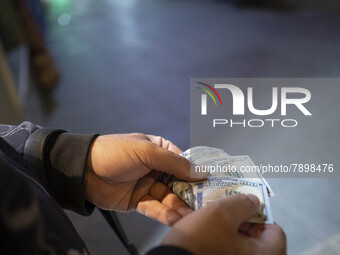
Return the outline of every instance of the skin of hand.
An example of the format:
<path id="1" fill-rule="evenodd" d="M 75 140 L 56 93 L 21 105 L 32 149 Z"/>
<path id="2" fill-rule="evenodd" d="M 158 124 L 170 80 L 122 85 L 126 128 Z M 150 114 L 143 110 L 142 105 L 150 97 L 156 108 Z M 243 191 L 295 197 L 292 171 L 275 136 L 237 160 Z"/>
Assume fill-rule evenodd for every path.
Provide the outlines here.
<path id="1" fill-rule="evenodd" d="M 170 245 L 184 248 L 196 255 L 207 255 L 205 254 L 224 255 L 228 254 L 237 255 L 253 254 L 258 255 L 277 255 L 286 254 L 286 239 L 283 231 L 278 224 L 255 224 L 245 223 L 246 220 L 250 219 L 256 211 L 260 201 L 254 195 L 242 195 L 238 194 L 218 200 L 184 217 L 173 225 L 173 227 L 162 241 L 162 245 Z"/>
<path id="2" fill-rule="evenodd" d="M 86 198 L 95 205 L 106 210 L 111 210 L 130 211 L 135 210 L 166 225 L 171 226 L 185 215 L 193 211 L 173 193 L 167 186 L 160 182 L 160 178 L 163 172 L 173 175 L 183 180 L 193 181 L 202 180 L 190 178 L 190 161 L 179 155 L 182 151 L 169 141 L 161 137 L 135 133 L 133 134 L 120 134 L 106 135 L 97 137 L 90 149 L 88 161 L 88 170 L 86 176 Z"/>

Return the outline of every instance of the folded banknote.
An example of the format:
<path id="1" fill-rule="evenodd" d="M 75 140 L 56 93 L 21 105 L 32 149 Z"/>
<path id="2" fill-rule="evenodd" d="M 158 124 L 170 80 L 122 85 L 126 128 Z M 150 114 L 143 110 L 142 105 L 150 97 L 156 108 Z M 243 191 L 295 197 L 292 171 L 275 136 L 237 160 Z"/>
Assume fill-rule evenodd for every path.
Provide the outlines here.
<path id="1" fill-rule="evenodd" d="M 249 156 L 231 156 L 220 149 L 203 146 L 194 147 L 180 154 L 195 164 L 196 169 L 192 169 L 192 171 L 208 171 L 210 175 L 207 179 L 197 182 L 188 182 L 176 179 L 175 177 L 164 174 L 162 180 L 174 193 L 190 207 L 195 210 L 200 208 L 212 202 L 222 198 L 236 194 L 252 194 L 258 197 L 260 201 L 260 205 L 257 212 L 249 221 L 253 223 L 273 223 L 273 219 L 270 206 L 269 196 L 274 196 L 274 192 L 260 173 L 256 172 L 244 172 L 240 171 L 242 166 L 255 166 Z"/>
<path id="2" fill-rule="evenodd" d="M 245 155 L 237 156 L 231 156 L 222 150 L 217 148 L 214 148 L 206 146 L 198 146 L 187 150 L 180 155 L 182 155 L 202 169 L 201 170 L 206 172 L 207 170 L 214 177 L 218 177 L 237 178 L 244 179 L 252 181 L 261 182 L 266 186 L 269 196 L 273 197 L 275 194 L 270 186 L 267 181 L 263 178 L 262 174 L 258 171 L 240 171 L 241 167 L 245 168 L 246 167 L 252 167 L 253 170 L 256 169 L 254 163 L 249 156 Z M 220 170 L 226 170 L 228 171 L 217 171 Z M 195 169 L 191 170 L 195 172 Z"/>

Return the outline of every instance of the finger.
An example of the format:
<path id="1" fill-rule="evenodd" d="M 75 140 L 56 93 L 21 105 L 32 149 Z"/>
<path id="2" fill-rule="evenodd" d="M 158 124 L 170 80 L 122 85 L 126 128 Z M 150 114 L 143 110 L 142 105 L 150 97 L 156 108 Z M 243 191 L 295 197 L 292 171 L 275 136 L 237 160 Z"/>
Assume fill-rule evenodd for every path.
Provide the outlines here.
<path id="1" fill-rule="evenodd" d="M 147 135 L 152 142 L 157 145 L 163 148 L 173 152 L 177 154 L 183 153 L 182 152 L 182 150 L 178 148 L 178 147 L 168 140 L 160 136 Z"/>
<path id="2" fill-rule="evenodd" d="M 142 158 L 144 164 L 151 169 L 153 169 L 173 175 L 180 179 L 190 181 L 197 181 L 206 178 L 207 173 L 198 173 L 194 175 L 196 176 L 191 176 L 190 172 L 190 161 L 179 155 L 175 153 L 151 143 L 149 143 L 149 147 L 147 151 L 147 157 Z M 194 171 L 191 172 L 194 173 Z"/>
<path id="3" fill-rule="evenodd" d="M 145 215 L 166 225 L 171 226 L 178 221 L 182 217 L 178 213 L 159 202 L 158 200 L 150 195 L 146 195 L 142 197 L 142 199 L 138 202 L 137 207 L 137 211 L 140 213 Z"/>
<path id="4" fill-rule="evenodd" d="M 242 223 L 248 220 L 257 212 L 259 205 L 259 201 L 257 197 L 253 195 L 249 194 L 237 194 L 218 200 L 215 205 L 219 206 L 222 211 L 228 213 L 224 213 L 226 220 L 231 221 L 227 224 L 233 224 L 236 231 Z"/>
<path id="5" fill-rule="evenodd" d="M 156 182 L 159 177 L 159 175 L 160 173 L 156 171 L 152 171 L 147 175 L 139 179 L 134 188 L 130 201 L 129 206 L 129 210 L 135 210 L 137 206 L 138 203 L 144 195 L 148 194 L 149 191 L 151 186 Z"/>
<path id="6" fill-rule="evenodd" d="M 272 254 L 285 254 L 286 248 L 286 238 L 285 234 L 280 226 L 275 223 L 273 224 L 265 224 L 264 229 L 261 233 L 257 239 L 260 244 L 265 248 L 275 250 L 275 253 Z"/>
<path id="7" fill-rule="evenodd" d="M 251 228 L 252 227 L 252 223 L 246 222 L 244 222 L 239 226 L 238 230 L 242 233 L 249 236 L 248 232 Z"/>
<path id="8" fill-rule="evenodd" d="M 171 191 L 167 186 L 162 183 L 158 182 L 155 182 L 151 187 L 148 193 L 159 201 L 164 205 L 171 209 L 172 209 L 182 216 L 184 216 L 192 212 L 192 209 L 187 205 L 172 192 Z"/>

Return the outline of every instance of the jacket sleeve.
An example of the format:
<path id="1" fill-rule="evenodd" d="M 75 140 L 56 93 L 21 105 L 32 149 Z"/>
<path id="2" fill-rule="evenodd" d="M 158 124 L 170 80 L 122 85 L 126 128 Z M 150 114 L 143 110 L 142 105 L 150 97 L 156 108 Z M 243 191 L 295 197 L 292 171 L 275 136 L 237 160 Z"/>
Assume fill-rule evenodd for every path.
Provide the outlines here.
<path id="1" fill-rule="evenodd" d="M 194 254 L 188 251 L 183 248 L 173 246 L 163 245 L 165 246 L 160 246 L 156 247 L 149 251 L 146 255 L 175 255 L 173 254 L 180 255 L 194 255 Z"/>
<path id="2" fill-rule="evenodd" d="M 83 215 L 90 215 L 95 207 L 85 199 L 85 183 L 87 162 L 89 150 L 92 143 L 98 135 L 86 135 L 69 133 L 62 129 L 48 128 L 44 128 L 29 122 L 25 122 L 17 126 L 4 125 L 0 124 L 0 136 L 29 162 L 42 178 L 49 191 L 61 207 L 72 210 Z"/>

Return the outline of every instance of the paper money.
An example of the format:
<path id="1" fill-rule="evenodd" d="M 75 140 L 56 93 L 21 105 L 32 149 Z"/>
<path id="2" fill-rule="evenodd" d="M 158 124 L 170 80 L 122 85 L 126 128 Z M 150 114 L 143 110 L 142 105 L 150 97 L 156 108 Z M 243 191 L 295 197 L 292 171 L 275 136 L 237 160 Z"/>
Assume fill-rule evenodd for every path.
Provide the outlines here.
<path id="1" fill-rule="evenodd" d="M 205 146 L 198 146 L 187 150 L 182 153 L 181 154 L 181 155 L 189 160 L 198 164 L 201 160 L 205 160 L 209 158 L 212 158 L 224 156 L 228 156 L 228 154 L 224 151 L 221 149 Z"/>
<path id="2" fill-rule="evenodd" d="M 269 196 L 274 196 L 274 192 L 267 182 L 259 172 L 253 171 L 246 172 L 241 171 L 241 167 L 247 166 L 251 167 L 255 165 L 249 156 L 244 155 L 240 156 L 231 156 L 220 149 L 204 146 L 198 146 L 185 151 L 181 155 L 191 161 L 198 168 L 190 171 L 210 172 L 210 176 L 206 180 L 199 182 L 187 182 L 179 180 L 173 176 L 165 174 L 162 177 L 162 181 L 169 186 L 170 189 L 190 207 L 195 210 L 200 208 L 218 199 L 239 193 L 244 194 L 252 194 L 258 197 L 260 201 L 260 206 L 258 212 L 248 221 L 255 223 L 273 223 L 273 219 L 270 207 Z"/>
<path id="3" fill-rule="evenodd" d="M 254 170 L 255 165 L 248 155 L 235 156 L 231 156 L 227 154 L 227 153 L 220 149 L 204 146 L 200 146 L 189 149 L 181 154 L 192 162 L 201 167 L 200 171 L 208 172 L 214 177 L 224 177 L 245 179 L 250 181 L 261 182 L 266 186 L 269 196 L 273 197 L 275 194 L 270 186 L 266 180 L 265 180 L 260 172 L 252 171 L 240 171 L 241 167 L 253 167 Z"/>
<path id="4" fill-rule="evenodd" d="M 199 209 L 216 200 L 236 194 L 252 194 L 258 197 L 260 201 L 260 205 L 257 212 L 248 222 L 257 223 L 266 223 L 271 224 L 273 223 L 273 219 L 270 207 L 268 195 L 266 187 L 263 183 L 260 183 L 242 180 L 232 180 L 228 178 L 219 177 L 217 178 L 211 178 L 205 181 L 199 182 L 194 182 L 174 181 L 172 188 L 173 192 L 180 198 L 190 207 L 194 210 Z"/>

